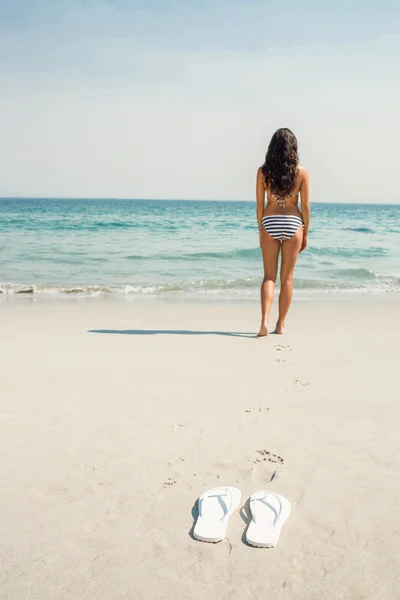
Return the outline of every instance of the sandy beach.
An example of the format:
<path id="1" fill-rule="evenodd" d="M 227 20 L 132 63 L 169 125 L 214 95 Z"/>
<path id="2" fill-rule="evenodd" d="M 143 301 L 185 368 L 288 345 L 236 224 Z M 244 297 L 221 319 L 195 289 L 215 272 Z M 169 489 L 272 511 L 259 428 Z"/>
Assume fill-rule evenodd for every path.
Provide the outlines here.
<path id="1" fill-rule="evenodd" d="M 2 600 L 155 600 L 340 599 L 396 600 L 400 597 L 399 502 L 400 413 L 398 380 L 400 315 L 398 295 L 384 294 L 378 299 L 294 302 L 287 325 L 287 335 L 254 339 L 259 323 L 257 303 L 131 302 L 96 300 L 33 301 L 30 297 L 0 304 L 1 347 L 0 352 L 0 483 L 0 596 Z M 256 489 L 270 489 L 287 497 L 294 508 L 275 549 L 255 549 L 244 543 L 249 497 Z M 230 519 L 227 538 L 217 545 L 201 543 L 191 537 L 198 495 L 216 485 L 233 485 L 242 489 L 242 506 Z"/>

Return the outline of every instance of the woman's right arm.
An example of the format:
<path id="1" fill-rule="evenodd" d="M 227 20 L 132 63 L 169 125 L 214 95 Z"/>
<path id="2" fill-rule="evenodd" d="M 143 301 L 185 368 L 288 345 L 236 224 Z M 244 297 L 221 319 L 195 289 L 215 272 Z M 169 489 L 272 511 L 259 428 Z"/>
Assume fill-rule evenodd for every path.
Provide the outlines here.
<path id="1" fill-rule="evenodd" d="M 300 252 L 306 249 L 308 242 L 308 236 L 310 220 L 310 198 L 309 175 L 308 170 L 304 168 L 303 179 L 300 189 L 301 207 L 301 212 L 304 225 L 303 240 L 301 246 Z"/>
<path id="2" fill-rule="evenodd" d="M 260 167 L 257 172 L 256 189 L 256 210 L 258 227 L 260 230 L 261 226 L 262 218 L 264 210 L 265 200 L 265 189 L 263 179 L 263 175 Z"/>

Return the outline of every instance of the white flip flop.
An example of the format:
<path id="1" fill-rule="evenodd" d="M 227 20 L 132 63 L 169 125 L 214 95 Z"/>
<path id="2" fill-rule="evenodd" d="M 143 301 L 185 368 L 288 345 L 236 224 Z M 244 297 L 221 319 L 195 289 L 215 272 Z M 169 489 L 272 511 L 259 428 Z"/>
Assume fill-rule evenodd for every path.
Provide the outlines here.
<path id="1" fill-rule="evenodd" d="M 241 493 L 239 489 L 234 487 L 218 487 L 205 492 L 198 498 L 198 518 L 193 532 L 193 536 L 200 541 L 215 543 L 225 539 L 228 522 L 230 517 L 239 507 L 241 499 Z"/>
<path id="2" fill-rule="evenodd" d="M 250 507 L 252 518 L 246 533 L 246 541 L 253 546 L 266 548 L 276 546 L 278 542 L 282 527 L 289 517 L 291 510 L 291 504 L 287 499 L 280 495 L 265 490 L 261 490 L 254 493 L 250 499 Z"/>

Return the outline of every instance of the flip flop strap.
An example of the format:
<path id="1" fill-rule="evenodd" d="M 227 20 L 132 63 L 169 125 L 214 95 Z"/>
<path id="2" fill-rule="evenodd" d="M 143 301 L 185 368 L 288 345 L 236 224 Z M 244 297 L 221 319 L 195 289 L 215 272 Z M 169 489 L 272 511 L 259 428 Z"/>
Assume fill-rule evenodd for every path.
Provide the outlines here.
<path id="1" fill-rule="evenodd" d="M 223 521 L 227 516 L 232 506 L 232 494 L 229 488 L 220 488 L 226 492 L 212 495 L 208 495 L 204 498 L 203 498 L 199 504 L 199 514 L 202 518 L 202 507 L 204 500 L 211 498 L 217 498 L 224 512 L 224 513 L 220 521 Z M 222 499 L 225 496 L 229 497 L 227 503 Z"/>
<path id="2" fill-rule="evenodd" d="M 257 522 L 257 502 L 260 502 L 266 506 L 271 509 L 275 516 L 273 526 L 276 526 L 280 517 L 282 513 L 282 503 L 278 496 L 272 492 L 267 492 L 263 498 L 253 498 L 254 506 L 253 519 L 256 524 Z M 267 501 L 268 494 L 272 495 L 276 498 L 279 503 L 279 507 L 278 512 L 275 507 Z"/>

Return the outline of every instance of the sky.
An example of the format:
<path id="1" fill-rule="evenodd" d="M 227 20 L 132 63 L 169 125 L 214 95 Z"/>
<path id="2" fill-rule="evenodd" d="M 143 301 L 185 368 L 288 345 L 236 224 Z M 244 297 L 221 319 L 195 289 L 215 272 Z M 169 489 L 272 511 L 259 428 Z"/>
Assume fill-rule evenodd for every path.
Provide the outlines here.
<path id="1" fill-rule="evenodd" d="M 310 170 L 311 200 L 318 202 L 400 202 L 398 175 L 400 119 L 400 2 L 396 0 L 317 0 L 313 2 L 302 0 L 75 0 L 0 0 L 0 196 L 140 198 L 253 200 L 256 170 L 264 159 L 271 136 L 278 127 L 290 127 L 298 138 L 301 162 Z"/>

